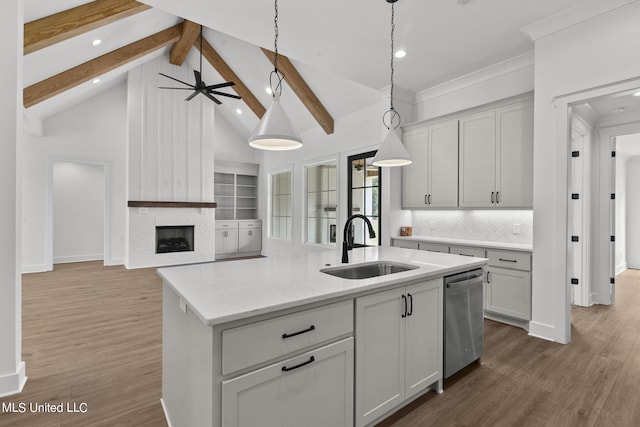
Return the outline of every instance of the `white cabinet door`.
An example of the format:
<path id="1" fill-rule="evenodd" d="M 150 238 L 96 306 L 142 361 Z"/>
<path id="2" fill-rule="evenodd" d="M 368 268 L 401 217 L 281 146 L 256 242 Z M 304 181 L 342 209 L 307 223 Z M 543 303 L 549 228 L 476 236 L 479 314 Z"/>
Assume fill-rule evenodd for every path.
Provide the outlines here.
<path id="1" fill-rule="evenodd" d="M 525 102 L 501 108 L 496 111 L 496 149 L 497 161 L 496 178 L 497 184 L 496 207 L 533 207 L 533 102 Z"/>
<path id="2" fill-rule="evenodd" d="M 284 361 L 223 382 L 222 387 L 222 425 L 228 427 L 300 427 L 353 426 L 353 338 L 349 338 Z"/>
<path id="3" fill-rule="evenodd" d="M 429 175 L 428 207 L 458 207 L 458 120 L 453 120 L 447 122 L 435 125 L 428 128 L 429 136 L 429 149 L 427 166 L 426 170 Z"/>
<path id="4" fill-rule="evenodd" d="M 488 111 L 460 118 L 460 151 L 459 178 L 460 182 L 459 207 L 493 207 L 495 202 L 495 171 L 496 167 L 495 142 L 495 111 Z"/>
<path id="5" fill-rule="evenodd" d="M 442 378 L 443 354 L 442 340 L 443 320 L 443 300 L 442 279 L 438 279 L 405 288 L 408 301 L 408 314 L 406 318 L 406 364 L 405 399 L 410 397 L 423 390 L 430 385 Z"/>
<path id="6" fill-rule="evenodd" d="M 496 267 L 489 267 L 487 271 L 486 301 L 485 306 L 486 310 L 500 314 L 524 320 L 531 320 L 531 273 L 527 272 Z"/>
<path id="7" fill-rule="evenodd" d="M 423 208 L 428 206 L 428 166 L 427 168 L 429 146 L 428 143 L 428 129 L 421 129 L 405 134 L 404 139 L 405 146 L 411 157 L 413 162 L 409 165 L 403 167 L 403 208 Z"/>
<path id="8" fill-rule="evenodd" d="M 261 229 L 239 229 L 238 248 L 239 252 L 260 252 L 262 248 L 262 236 Z"/>
<path id="9" fill-rule="evenodd" d="M 223 254 L 234 253 L 238 252 L 238 232 L 237 228 L 232 230 L 216 230 L 216 245 L 216 254 Z"/>
<path id="10" fill-rule="evenodd" d="M 356 426 L 362 426 L 370 423 L 403 401 L 405 392 L 405 324 L 403 300 L 403 289 L 396 289 L 359 298 L 356 302 Z"/>

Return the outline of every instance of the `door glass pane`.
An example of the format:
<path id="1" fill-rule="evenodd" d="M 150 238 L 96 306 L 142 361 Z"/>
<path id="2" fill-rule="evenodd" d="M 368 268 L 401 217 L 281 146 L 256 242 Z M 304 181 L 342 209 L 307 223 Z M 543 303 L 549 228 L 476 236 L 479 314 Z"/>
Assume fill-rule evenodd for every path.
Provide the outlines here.
<path id="1" fill-rule="evenodd" d="M 292 191 L 291 182 L 291 171 L 288 171 L 271 175 L 270 185 L 271 187 L 271 202 L 270 223 L 271 237 L 285 239 L 290 239 L 292 234 L 291 230 L 292 222 L 291 195 Z"/>
<path id="2" fill-rule="evenodd" d="M 355 246 L 362 245 L 379 245 L 381 241 L 379 232 L 380 220 L 380 200 L 381 196 L 380 183 L 381 169 L 370 164 L 376 152 L 370 152 L 354 156 L 350 156 L 348 160 L 349 168 L 350 187 L 348 192 L 349 198 L 349 211 L 350 215 L 358 214 L 363 215 L 371 222 L 373 227 L 376 232 L 376 237 L 372 239 L 369 236 L 368 229 L 364 221 L 356 218 L 352 223 L 351 231 L 353 235 L 353 241 Z"/>
<path id="3" fill-rule="evenodd" d="M 337 197 L 337 168 L 335 162 L 305 166 L 306 174 L 306 237 L 305 239 L 307 243 L 321 244 L 335 244 L 336 227 Z"/>

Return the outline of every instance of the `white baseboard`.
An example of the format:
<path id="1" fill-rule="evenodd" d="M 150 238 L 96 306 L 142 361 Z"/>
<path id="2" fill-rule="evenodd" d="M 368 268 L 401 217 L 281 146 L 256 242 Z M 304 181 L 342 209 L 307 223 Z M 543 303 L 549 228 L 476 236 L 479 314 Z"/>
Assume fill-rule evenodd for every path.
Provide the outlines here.
<path id="1" fill-rule="evenodd" d="M 92 254 L 88 255 L 76 255 L 72 256 L 54 257 L 53 262 L 54 264 L 71 263 L 77 262 L 96 261 L 101 261 L 105 258 L 103 254 Z"/>
<path id="2" fill-rule="evenodd" d="M 556 340 L 554 338 L 556 332 L 554 326 L 531 321 L 529 323 L 529 336 L 542 339 L 549 341 L 555 342 Z"/>
<path id="3" fill-rule="evenodd" d="M 615 274 L 616 276 L 620 274 L 625 271 L 628 267 L 626 262 L 619 264 L 615 269 Z"/>
<path id="4" fill-rule="evenodd" d="M 25 274 L 32 273 L 36 273 L 52 271 L 53 269 L 51 265 L 45 264 L 41 264 L 43 265 L 23 265 L 22 268 L 22 273 Z"/>
<path id="5" fill-rule="evenodd" d="M 165 404 L 163 399 L 161 397 L 160 401 L 163 411 L 168 427 L 173 427 L 168 414 Z"/>
<path id="6" fill-rule="evenodd" d="M 17 372 L 2 376 L 0 376 L 0 398 L 17 394 L 21 393 L 27 380 L 27 378 L 25 374 L 26 368 L 25 362 L 20 362 Z"/>
<path id="7" fill-rule="evenodd" d="M 112 258 L 104 263 L 105 266 L 109 266 L 124 265 L 125 263 L 125 259 L 123 258 Z"/>

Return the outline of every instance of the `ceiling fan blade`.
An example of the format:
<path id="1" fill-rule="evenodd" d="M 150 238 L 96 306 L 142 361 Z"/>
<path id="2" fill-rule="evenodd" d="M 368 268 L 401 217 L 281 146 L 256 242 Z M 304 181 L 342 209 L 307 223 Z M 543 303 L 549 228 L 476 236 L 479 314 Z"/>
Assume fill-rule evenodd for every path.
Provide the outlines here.
<path id="1" fill-rule="evenodd" d="M 222 104 L 221 103 L 221 102 L 214 97 L 208 93 L 206 92 L 202 92 L 205 96 L 214 102 L 218 105 Z"/>
<path id="2" fill-rule="evenodd" d="M 161 73 L 157 73 L 163 76 L 178 82 L 188 86 L 192 88 L 194 88 L 194 86 L 190 84 L 175 78 L 168 75 Z"/>
<path id="3" fill-rule="evenodd" d="M 196 70 L 194 70 L 194 73 L 196 82 L 196 86 L 198 86 L 202 84 L 202 81 L 200 72 Z"/>
<path id="4" fill-rule="evenodd" d="M 185 90 L 189 90 L 191 91 L 195 89 L 192 87 L 158 87 L 158 89 L 168 89 Z"/>
<path id="5" fill-rule="evenodd" d="M 185 99 L 185 101 L 189 101 L 199 94 L 200 93 L 202 92 L 196 91 L 194 92 L 189 96 Z"/>
<path id="6" fill-rule="evenodd" d="M 210 90 L 206 93 L 213 94 L 221 96 L 224 96 L 236 99 L 242 99 L 241 97 L 237 95 L 220 92 L 212 90 Z"/>
<path id="7" fill-rule="evenodd" d="M 233 82 L 226 82 L 224 83 L 211 85 L 206 87 L 207 90 L 209 90 L 221 88 L 226 87 L 233 86 L 236 84 Z"/>

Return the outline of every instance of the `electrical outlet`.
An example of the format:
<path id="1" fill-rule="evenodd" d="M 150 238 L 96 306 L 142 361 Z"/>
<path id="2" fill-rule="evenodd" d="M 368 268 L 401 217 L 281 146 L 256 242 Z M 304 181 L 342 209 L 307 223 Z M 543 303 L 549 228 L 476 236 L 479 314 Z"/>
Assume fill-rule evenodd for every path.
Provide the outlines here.
<path id="1" fill-rule="evenodd" d="M 430 228 L 431 230 L 435 230 L 435 221 L 430 221 Z"/>
<path id="2" fill-rule="evenodd" d="M 514 235 L 518 235 L 521 234 L 521 224 L 517 223 L 514 223 L 513 226 L 513 233 Z"/>

